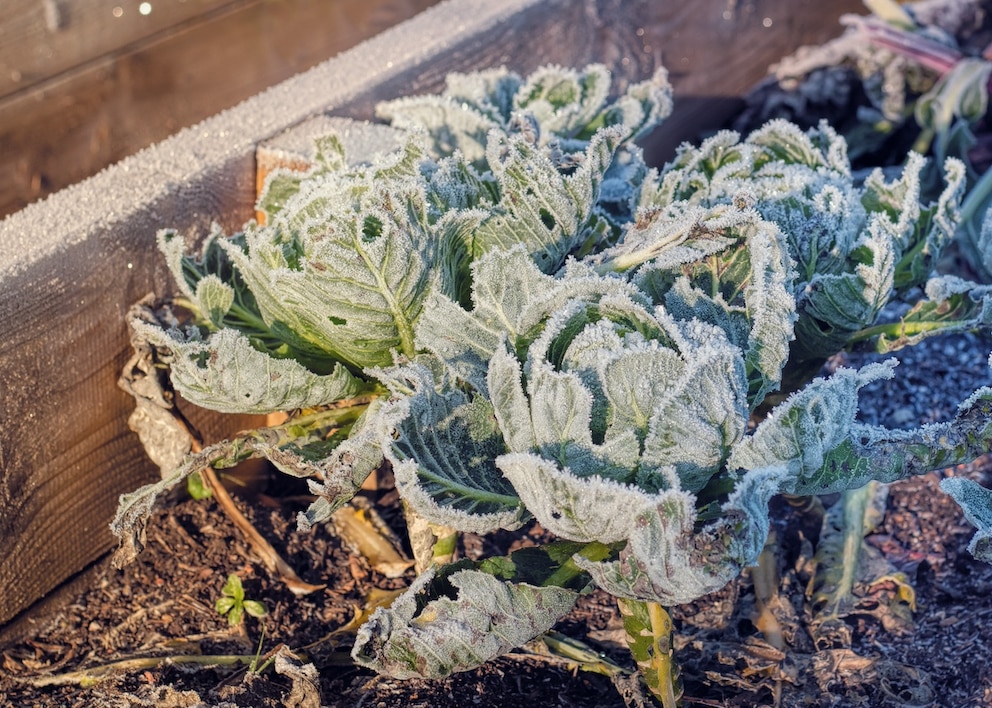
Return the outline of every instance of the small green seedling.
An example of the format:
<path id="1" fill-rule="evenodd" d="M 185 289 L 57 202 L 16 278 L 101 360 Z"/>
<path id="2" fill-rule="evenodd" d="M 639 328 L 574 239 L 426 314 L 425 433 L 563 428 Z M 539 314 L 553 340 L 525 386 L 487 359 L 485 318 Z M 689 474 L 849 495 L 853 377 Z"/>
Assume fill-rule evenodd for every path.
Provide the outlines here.
<path id="1" fill-rule="evenodd" d="M 237 626 L 241 624 L 245 613 L 257 618 L 261 618 L 267 614 L 267 610 L 262 602 L 254 600 L 245 599 L 244 589 L 240 577 L 234 574 L 230 574 L 221 592 L 223 594 L 216 600 L 215 607 L 218 613 L 226 617 L 231 626 Z"/>

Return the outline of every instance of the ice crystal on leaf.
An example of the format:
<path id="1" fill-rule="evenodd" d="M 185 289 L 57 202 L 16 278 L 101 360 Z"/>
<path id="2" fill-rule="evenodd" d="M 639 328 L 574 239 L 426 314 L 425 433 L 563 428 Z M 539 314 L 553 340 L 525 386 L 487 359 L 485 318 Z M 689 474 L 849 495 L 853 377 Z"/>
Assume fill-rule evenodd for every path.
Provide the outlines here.
<path id="1" fill-rule="evenodd" d="M 900 178 L 887 183 L 880 170 L 871 174 L 860 187 L 853 182 L 844 140 L 825 124 L 807 133 L 782 120 L 775 120 L 743 139 L 732 131 L 722 131 L 696 147 L 684 145 L 673 161 L 647 178 L 641 188 L 640 213 L 671 207 L 683 201 L 691 205 L 740 204 L 742 196 L 763 218 L 776 224 L 784 235 L 797 274 L 792 287 L 798 315 L 795 344 L 790 357 L 794 364 L 819 361 L 848 345 L 875 324 L 884 306 L 890 301 L 894 287 L 900 293 L 925 283 L 956 226 L 964 178 L 963 164 L 951 158 L 944 167 L 947 185 L 934 204 L 920 205 L 920 174 L 924 159 L 912 153 Z M 932 328 L 926 333 L 937 334 L 941 328 Z"/>

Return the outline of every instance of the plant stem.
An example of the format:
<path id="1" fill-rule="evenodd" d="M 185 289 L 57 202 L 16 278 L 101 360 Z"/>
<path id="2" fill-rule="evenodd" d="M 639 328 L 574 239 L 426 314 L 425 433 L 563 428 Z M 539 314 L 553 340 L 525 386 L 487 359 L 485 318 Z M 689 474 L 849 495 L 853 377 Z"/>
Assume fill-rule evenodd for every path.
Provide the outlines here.
<path id="1" fill-rule="evenodd" d="M 677 708 L 679 700 L 676 696 L 673 678 L 674 674 L 673 653 L 673 626 L 670 615 L 658 602 L 646 602 L 647 606 L 653 635 L 655 639 L 655 661 L 659 677 L 659 697 L 664 708 Z"/>
<path id="2" fill-rule="evenodd" d="M 572 580 L 583 572 L 573 560 L 569 558 L 543 582 L 541 586 L 554 586 L 565 587 Z M 601 561 L 609 557 L 613 551 L 612 547 L 599 542 L 593 541 L 584 546 L 578 553 L 588 560 L 595 561 Z"/>

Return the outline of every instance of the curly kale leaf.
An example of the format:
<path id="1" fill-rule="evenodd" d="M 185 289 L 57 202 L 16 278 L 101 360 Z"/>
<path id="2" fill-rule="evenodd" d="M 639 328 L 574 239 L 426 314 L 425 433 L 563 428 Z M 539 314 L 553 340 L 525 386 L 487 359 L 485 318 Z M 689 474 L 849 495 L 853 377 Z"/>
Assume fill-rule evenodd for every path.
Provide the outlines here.
<path id="1" fill-rule="evenodd" d="M 665 70 L 659 70 L 650 80 L 631 85 L 617 98 L 610 100 L 611 75 L 604 65 L 593 64 L 580 71 L 554 66 L 542 67 L 526 78 L 503 69 L 464 74 L 455 73 L 448 75 L 446 89 L 438 96 L 406 97 L 377 104 L 376 114 L 396 127 L 426 129 L 433 142 L 436 157 L 446 157 L 458 152 L 481 168 L 491 130 L 497 129 L 505 133 L 532 132 L 541 136 L 542 144 L 552 141 L 562 141 L 568 150 L 590 139 L 600 128 L 618 126 L 624 140 L 634 140 L 646 134 L 668 116 L 672 109 L 671 89 Z M 515 120 L 521 113 L 529 116 L 524 121 Z"/>

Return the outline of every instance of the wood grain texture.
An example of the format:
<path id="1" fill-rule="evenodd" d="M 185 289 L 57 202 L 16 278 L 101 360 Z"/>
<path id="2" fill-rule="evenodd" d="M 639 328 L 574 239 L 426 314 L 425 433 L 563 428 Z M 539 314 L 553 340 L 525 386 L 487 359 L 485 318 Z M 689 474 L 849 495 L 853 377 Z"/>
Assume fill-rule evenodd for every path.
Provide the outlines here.
<path id="1" fill-rule="evenodd" d="M 154 11 L 144 21 L 169 7 L 188 8 L 175 16 L 184 20 L 131 43 L 119 51 L 95 55 L 92 59 L 0 100 L 0 152 L 7 169 L 0 170 L 0 217 L 52 192 L 79 181 L 130 154 L 233 105 L 356 44 L 438 2 L 434 0 L 270 0 L 211 2 L 204 0 L 152 0 Z M 99 0 L 92 3 L 79 3 L 84 9 L 98 4 L 103 12 L 124 4 L 123 0 Z M 9 29 L 4 27 L 0 45 L 6 48 Z M 189 8 L 200 8 L 201 14 L 189 16 Z M 43 0 L 32 0 L 31 7 L 40 8 Z M 128 10 L 121 20 L 138 13 Z M 74 9 L 77 3 L 59 0 Z M 128 0 L 128 7 L 138 5 L 137 0 Z"/>
<path id="2" fill-rule="evenodd" d="M 702 101 L 689 124 L 677 112 L 660 133 L 701 128 L 707 97 L 732 97 L 764 74 L 766 65 L 801 41 L 815 41 L 834 35 L 837 15 L 857 2 L 809 4 L 788 0 L 749 3 L 759 14 L 735 20 L 731 30 L 719 24 L 726 0 L 701 0 L 691 5 L 673 0 L 518 0 L 496 6 L 477 0 L 449 0 L 416 21 L 272 90 L 96 177 L 0 223 L 0 243 L 24 242 L 29 262 L 0 265 L 0 533 L 0 626 L 101 557 L 114 545 L 107 528 L 119 495 L 156 475 L 126 423 L 132 407 L 115 382 L 129 351 L 123 318 L 130 304 L 149 292 L 172 292 L 168 274 L 152 243 L 155 229 L 167 225 L 189 234 L 203 234 L 214 219 L 231 231 L 251 217 L 254 198 L 254 146 L 319 111 L 368 119 L 377 100 L 437 89 L 450 70 L 468 71 L 503 63 L 524 73 L 547 61 L 570 65 L 606 60 L 621 81 L 643 78 L 659 64 L 688 58 L 687 69 L 672 72 L 678 94 Z M 804 8 L 813 17 L 785 38 L 764 30 L 760 7 Z M 180 85 L 167 82 L 146 97 L 149 107 L 182 100 Z M 130 62 L 105 66 L 108 77 L 140 73 L 137 54 Z M 219 48 L 229 67 L 255 66 L 235 48 Z M 223 93 L 229 89 L 213 75 L 202 90 Z M 288 30 L 276 47 L 303 43 Z M 34 250 L 26 244 L 44 241 L 59 233 L 57 243 Z M 220 434 L 233 423 L 207 416 Z M 305 98 L 290 100 L 286 90 L 306 92 Z M 114 104 L 114 91 L 107 91 L 98 101 Z M 227 140 L 225 149 L 213 151 L 215 140 Z M 131 114 L 119 104 L 120 121 Z M 504 18 L 504 7 L 521 8 Z M 232 83 L 241 75 L 227 70 Z"/>
<path id="3" fill-rule="evenodd" d="M 4 97 L 100 57 L 119 51 L 215 11 L 260 2 L 255 0 L 148 0 L 145 5 L 146 14 L 142 14 L 140 0 L 5 0 L 0 6 L 0 97 Z"/>

